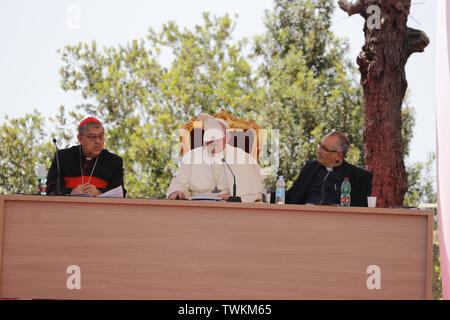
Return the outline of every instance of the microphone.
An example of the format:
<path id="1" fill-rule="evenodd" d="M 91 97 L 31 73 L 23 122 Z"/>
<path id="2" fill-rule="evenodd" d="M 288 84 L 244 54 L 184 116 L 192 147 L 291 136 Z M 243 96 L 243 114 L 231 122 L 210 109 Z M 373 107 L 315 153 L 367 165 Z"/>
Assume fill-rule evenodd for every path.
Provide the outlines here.
<path id="1" fill-rule="evenodd" d="M 327 205 L 326 201 L 325 200 L 325 182 L 329 175 L 333 170 L 332 166 L 331 168 L 326 167 L 327 171 L 328 171 L 324 178 L 322 182 L 321 191 L 321 200 L 319 204 L 322 205 Z"/>
<path id="2" fill-rule="evenodd" d="M 54 146 L 55 144 L 55 150 L 56 148 L 55 154 L 57 162 L 57 172 L 56 187 L 56 191 L 52 194 L 60 196 L 65 194 L 63 192 L 62 189 L 62 178 L 60 166 L 58 151 L 59 151 L 57 145 L 57 141 L 54 137 L 53 142 Z"/>
<path id="3" fill-rule="evenodd" d="M 226 164 L 231 173 L 233 177 L 233 196 L 228 198 L 227 201 L 228 202 L 242 202 L 241 198 L 236 196 L 236 179 L 234 174 L 230 167 L 226 161 L 225 158 L 222 158 L 222 162 Z"/>

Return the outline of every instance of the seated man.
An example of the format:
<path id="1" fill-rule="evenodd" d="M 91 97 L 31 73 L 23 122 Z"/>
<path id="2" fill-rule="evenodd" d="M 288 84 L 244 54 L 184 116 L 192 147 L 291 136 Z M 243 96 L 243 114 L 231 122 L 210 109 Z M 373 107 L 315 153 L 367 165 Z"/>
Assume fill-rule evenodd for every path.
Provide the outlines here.
<path id="1" fill-rule="evenodd" d="M 90 117 L 83 120 L 79 125 L 77 138 L 80 144 L 67 149 L 58 150 L 59 164 L 63 180 L 62 194 L 88 194 L 96 196 L 115 188 L 123 185 L 123 159 L 105 149 L 104 150 L 104 129 L 100 121 L 94 118 Z M 58 174 L 57 160 L 55 155 L 48 173 L 47 180 L 47 194 L 56 194 L 56 182 Z M 123 188 L 124 197 L 127 191 Z"/>
<path id="2" fill-rule="evenodd" d="M 367 206 L 367 197 L 371 194 L 372 184 L 372 174 L 365 170 L 357 167 L 346 162 L 344 158 L 350 147 L 350 142 L 347 136 L 341 132 L 332 132 L 322 140 L 317 149 L 317 160 L 313 161 L 308 161 L 303 168 L 298 178 L 290 189 L 286 193 L 286 204 L 340 204 L 341 185 L 345 177 L 349 178 L 351 189 L 351 206 Z"/>
<path id="3" fill-rule="evenodd" d="M 168 199 L 188 199 L 192 197 L 208 197 L 219 198 L 226 200 L 232 195 L 233 185 L 233 176 L 226 164 L 228 163 L 236 178 L 236 196 L 241 197 L 242 202 L 253 202 L 260 199 L 263 192 L 263 188 L 260 174 L 261 169 L 255 159 L 241 149 L 227 144 L 228 139 L 227 126 L 224 121 L 205 114 L 202 114 L 198 119 L 202 120 L 204 129 L 203 146 L 191 150 L 184 155 L 177 176 L 173 178 L 166 194 Z"/>

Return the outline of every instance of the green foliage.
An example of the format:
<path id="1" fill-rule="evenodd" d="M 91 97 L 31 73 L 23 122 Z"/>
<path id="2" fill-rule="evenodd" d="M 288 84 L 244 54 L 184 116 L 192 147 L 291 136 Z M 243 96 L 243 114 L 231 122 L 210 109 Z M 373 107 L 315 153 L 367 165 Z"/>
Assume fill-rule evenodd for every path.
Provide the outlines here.
<path id="1" fill-rule="evenodd" d="M 424 163 L 421 162 L 413 163 L 407 166 L 407 192 L 405 195 L 404 205 L 409 206 L 414 206 L 418 207 L 421 203 L 436 203 L 435 179 L 435 175 L 433 166 L 436 158 L 435 153 L 428 154 L 428 160 Z"/>
<path id="2" fill-rule="evenodd" d="M 440 259 L 439 244 L 434 242 L 433 247 L 433 260 L 432 281 L 432 299 L 435 300 L 442 300 L 442 281 L 441 272 Z"/>
<path id="3" fill-rule="evenodd" d="M 404 148 L 403 155 L 405 159 L 409 156 L 410 148 L 410 143 L 413 137 L 413 131 L 415 124 L 415 112 L 413 107 L 411 106 L 409 98 L 411 93 L 408 89 L 405 95 L 403 103 L 401 112 L 402 118 L 402 140 Z"/>
<path id="4" fill-rule="evenodd" d="M 49 167 L 52 157 L 52 143 L 47 141 L 44 130 L 45 121 L 39 112 L 35 110 L 33 114 L 26 114 L 25 117 L 10 119 L 7 116 L 4 122 L 0 127 L 0 166 L 0 193 L 23 193 L 32 194 L 37 192 L 37 178 L 36 169 L 38 163 L 44 163 Z"/>

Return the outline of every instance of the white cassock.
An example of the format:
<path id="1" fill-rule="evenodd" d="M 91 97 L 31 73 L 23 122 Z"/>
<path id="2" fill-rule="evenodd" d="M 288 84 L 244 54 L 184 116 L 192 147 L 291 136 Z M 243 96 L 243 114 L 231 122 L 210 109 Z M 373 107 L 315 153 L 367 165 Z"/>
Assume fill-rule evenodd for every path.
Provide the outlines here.
<path id="1" fill-rule="evenodd" d="M 253 202 L 261 198 L 261 194 L 264 192 L 261 174 L 261 168 L 253 157 L 241 149 L 227 144 L 223 152 L 210 156 L 206 147 L 201 147 L 191 150 L 184 155 L 177 176 L 173 178 L 167 192 L 167 196 L 176 191 L 180 191 L 184 193 L 187 198 L 198 197 L 212 197 L 216 198 L 218 194 L 233 193 L 233 177 L 230 171 L 222 159 L 225 158 L 236 177 L 236 195 L 242 198 L 242 202 Z M 216 186 L 220 191 L 220 193 L 212 193 Z"/>

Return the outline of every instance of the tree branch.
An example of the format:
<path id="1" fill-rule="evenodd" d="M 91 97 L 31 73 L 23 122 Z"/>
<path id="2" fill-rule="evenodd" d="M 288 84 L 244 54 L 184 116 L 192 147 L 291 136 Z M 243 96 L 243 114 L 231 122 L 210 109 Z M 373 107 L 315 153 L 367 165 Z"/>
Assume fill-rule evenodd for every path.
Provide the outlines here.
<path id="1" fill-rule="evenodd" d="M 362 14 L 364 10 L 364 0 L 358 0 L 354 3 L 347 0 L 339 0 L 338 3 L 341 9 L 346 12 L 349 16 L 356 14 Z"/>
<path id="2" fill-rule="evenodd" d="M 423 31 L 411 28 L 407 28 L 407 38 L 408 56 L 416 52 L 423 52 L 425 48 L 429 45 L 430 41 L 428 37 Z"/>
<path id="3" fill-rule="evenodd" d="M 389 0 L 388 4 L 396 9 L 401 12 L 406 12 L 404 13 L 409 14 L 410 3 L 411 1 L 409 0 L 405 2 L 404 2 L 397 0 Z"/>

